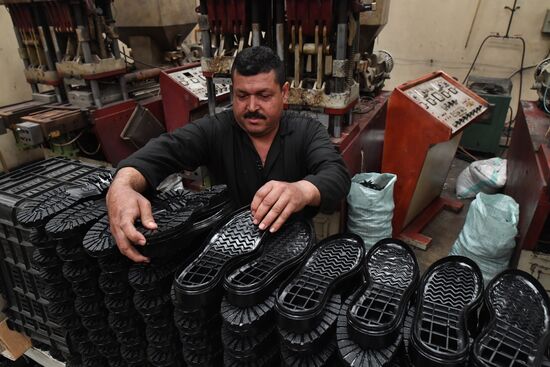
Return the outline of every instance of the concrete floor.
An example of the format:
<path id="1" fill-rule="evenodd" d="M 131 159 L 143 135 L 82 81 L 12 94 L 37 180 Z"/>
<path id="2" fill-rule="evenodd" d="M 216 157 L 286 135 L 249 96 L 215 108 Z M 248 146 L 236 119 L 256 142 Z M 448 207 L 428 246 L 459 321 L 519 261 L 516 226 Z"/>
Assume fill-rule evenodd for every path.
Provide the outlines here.
<path id="1" fill-rule="evenodd" d="M 464 204 L 464 208 L 458 213 L 445 210 L 439 213 L 430 224 L 426 227 L 422 233 L 432 238 L 432 242 L 429 248 L 425 250 L 414 248 L 420 268 L 422 273 L 433 263 L 439 259 L 447 256 L 451 248 L 463 227 L 468 209 L 472 199 L 461 200 Z M 466 162 L 455 158 L 452 165 L 444 187 L 442 196 L 456 199 L 456 181 L 458 176 L 469 164 Z"/>

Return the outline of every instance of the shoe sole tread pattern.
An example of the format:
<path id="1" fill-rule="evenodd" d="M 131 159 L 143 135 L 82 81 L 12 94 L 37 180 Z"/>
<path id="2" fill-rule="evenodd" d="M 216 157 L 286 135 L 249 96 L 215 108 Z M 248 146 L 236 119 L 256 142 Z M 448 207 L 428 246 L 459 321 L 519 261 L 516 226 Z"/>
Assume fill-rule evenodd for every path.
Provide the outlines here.
<path id="1" fill-rule="evenodd" d="M 94 224 L 86 234 L 83 240 L 83 247 L 87 254 L 95 258 L 99 258 L 116 254 L 118 250 L 116 243 L 110 231 L 109 218 L 106 215 Z"/>
<path id="2" fill-rule="evenodd" d="M 311 352 L 316 350 L 324 344 L 329 337 L 333 336 L 333 334 L 341 307 L 341 296 L 338 294 L 334 294 L 328 302 L 318 325 L 313 329 L 305 333 L 297 333 L 280 328 L 278 330 L 281 338 L 281 342 L 289 349 L 294 352 Z"/>
<path id="3" fill-rule="evenodd" d="M 266 236 L 260 256 L 252 261 L 248 261 L 226 275 L 224 284 L 227 299 L 236 306 L 244 307 L 254 305 L 263 301 L 265 295 L 271 293 L 282 275 L 300 263 L 313 245 L 315 235 L 312 225 L 306 221 L 299 220 L 288 224 L 272 235 Z"/>
<path id="4" fill-rule="evenodd" d="M 391 345 L 381 348 L 365 348 L 358 344 L 352 337 L 349 332 L 348 317 L 348 312 L 353 302 L 361 291 L 360 289 L 357 293 L 349 297 L 344 304 L 338 317 L 336 335 L 339 357 L 345 366 L 354 367 L 366 366 L 375 367 L 389 366 L 394 365 L 399 353 L 401 352 L 404 341 L 407 337 L 403 328 Z M 413 314 L 409 312 L 407 318 L 405 318 L 404 325 L 408 322 L 412 324 L 412 318 Z"/>
<path id="5" fill-rule="evenodd" d="M 500 274 L 488 285 L 484 299 L 485 307 L 489 309 L 490 315 L 490 320 L 475 341 L 472 351 L 471 357 L 475 365 L 482 366 L 525 366 L 536 365 L 542 361 L 549 338 L 550 328 L 550 314 L 548 297 L 546 292 L 536 280 L 526 273 L 516 270 L 511 270 Z"/>
<path id="6" fill-rule="evenodd" d="M 252 222 L 252 216 L 249 210 L 241 210 L 210 236 L 204 249 L 195 259 L 191 261 L 177 277 L 175 283 L 175 293 L 177 302 L 180 307 L 196 308 L 211 301 L 208 296 L 220 286 L 224 275 L 224 271 L 234 261 L 238 261 L 245 256 L 249 256 L 260 248 L 263 233 Z"/>
<path id="7" fill-rule="evenodd" d="M 434 263 L 424 274 L 420 283 L 412 334 L 409 353 L 414 364 L 438 366 L 452 366 L 467 362 L 470 342 L 467 327 L 467 319 L 480 304 L 483 287 L 481 273 L 477 265 L 470 259 L 458 256 L 449 256 Z"/>
<path id="8" fill-rule="evenodd" d="M 374 346 L 381 348 L 391 345 L 400 332 L 410 298 L 414 292 L 419 280 L 419 268 L 413 251 L 404 242 L 393 239 L 386 239 L 380 241 L 370 249 L 366 257 L 365 267 L 367 274 L 367 282 L 356 295 L 348 312 L 348 321 L 352 338 L 364 348 L 370 348 Z"/>
<path id="9" fill-rule="evenodd" d="M 58 238 L 60 239 L 69 238 L 88 230 L 94 223 L 100 220 L 103 216 L 107 215 L 107 208 L 104 200 L 99 200 L 95 201 L 87 201 L 76 205 L 58 214 L 48 221 L 45 226 L 46 232 L 53 238 Z"/>
<path id="10" fill-rule="evenodd" d="M 42 225 L 54 216 L 80 202 L 86 200 L 90 200 L 102 197 L 112 181 L 112 176 L 110 172 L 106 170 L 99 170 L 82 177 L 71 183 L 67 183 L 54 189 L 43 192 L 36 196 L 25 200 L 16 208 L 16 218 L 18 223 L 27 227 L 36 227 Z"/>
<path id="11" fill-rule="evenodd" d="M 276 306 L 279 319 L 279 327 L 297 332 L 304 332 L 313 329 L 318 320 L 336 285 L 359 272 L 364 256 L 364 246 L 360 237 L 350 234 L 332 236 L 320 242 L 307 259 L 306 263 L 291 276 L 279 289 Z"/>
<path id="12" fill-rule="evenodd" d="M 161 193 L 151 200 L 151 204 L 154 218 L 158 226 L 156 230 L 150 230 L 142 226 L 139 220 L 136 224 L 136 229 L 144 235 L 148 243 L 155 245 L 174 238 L 175 237 L 181 237 L 192 225 L 194 221 L 199 219 L 198 217 L 201 211 L 207 210 L 213 200 L 221 196 L 225 189 L 220 190 L 218 186 L 201 192 L 197 192 L 172 190 Z"/>
<path id="13" fill-rule="evenodd" d="M 254 306 L 246 307 L 238 307 L 228 302 L 225 296 L 222 301 L 220 311 L 224 324 L 227 328 L 236 333 L 253 334 L 259 331 L 263 327 L 270 323 L 274 318 L 274 310 L 277 290 L 262 302 Z"/>
<path id="14" fill-rule="evenodd" d="M 162 288 L 161 285 L 167 282 L 171 282 L 174 274 L 180 262 L 180 258 L 171 260 L 161 265 L 153 264 L 144 265 L 136 264 L 130 266 L 127 277 L 129 286 L 136 291 L 147 293 L 151 292 L 159 288 Z"/>
<path id="15" fill-rule="evenodd" d="M 257 359 L 253 361 L 248 361 L 244 362 L 240 360 L 234 358 L 226 353 L 224 355 L 224 367 L 269 367 L 278 366 L 279 356 L 279 348 L 272 348 Z"/>
<path id="16" fill-rule="evenodd" d="M 337 347 L 335 341 L 332 341 L 328 344 L 318 353 L 310 354 L 312 353 L 298 353 L 294 352 L 287 348 L 283 345 L 281 345 L 281 353 L 282 365 L 290 367 L 294 367 L 298 366 L 303 367 L 325 367 L 329 361 L 336 351 Z"/>
<path id="17" fill-rule="evenodd" d="M 275 327 L 273 325 L 262 330 L 259 334 L 250 336 L 240 335 L 232 333 L 228 328 L 222 325 L 221 332 L 221 339 L 225 352 L 231 354 L 235 359 L 244 360 L 251 360 L 259 358 L 265 348 L 273 345 L 277 343 L 277 335 L 275 331 Z"/>

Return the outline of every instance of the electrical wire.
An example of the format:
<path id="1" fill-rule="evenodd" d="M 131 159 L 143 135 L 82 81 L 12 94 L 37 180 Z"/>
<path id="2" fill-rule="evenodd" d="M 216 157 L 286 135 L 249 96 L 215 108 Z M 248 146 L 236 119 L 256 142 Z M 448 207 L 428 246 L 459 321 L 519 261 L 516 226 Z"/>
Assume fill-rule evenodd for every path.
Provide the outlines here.
<path id="1" fill-rule="evenodd" d="M 139 63 L 146 66 L 153 68 L 157 68 L 160 66 L 155 66 L 144 62 L 136 59 L 133 57 L 128 55 L 121 50 L 120 53 L 127 58 L 128 58 L 134 61 L 135 62 Z"/>
<path id="2" fill-rule="evenodd" d="M 542 104 L 544 109 L 547 114 L 550 114 L 550 110 L 547 105 L 547 102 L 548 92 L 550 88 L 550 86 L 546 86 L 544 95 L 543 96 Z"/>
<path id="3" fill-rule="evenodd" d="M 102 145 L 99 142 L 97 148 L 92 152 L 87 151 L 81 144 L 78 140 L 77 143 L 77 144 L 80 150 L 84 153 L 90 156 L 92 156 L 96 154 L 100 151 Z"/>
<path id="4" fill-rule="evenodd" d="M 76 142 L 83 134 L 84 130 L 81 130 L 78 135 L 74 138 L 67 142 L 61 143 L 60 144 L 56 143 L 51 143 L 51 145 L 58 147 L 64 147 L 72 144 Z"/>

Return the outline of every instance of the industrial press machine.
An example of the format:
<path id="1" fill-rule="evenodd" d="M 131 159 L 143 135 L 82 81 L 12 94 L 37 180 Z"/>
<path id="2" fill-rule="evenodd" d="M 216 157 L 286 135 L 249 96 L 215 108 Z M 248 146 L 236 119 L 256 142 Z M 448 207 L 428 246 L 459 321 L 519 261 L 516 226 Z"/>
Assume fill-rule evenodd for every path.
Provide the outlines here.
<path id="1" fill-rule="evenodd" d="M 353 109 L 359 101 L 361 83 L 365 91 L 375 93 L 379 91 L 393 66 L 391 56 L 385 52 L 371 53 L 373 40 L 387 20 L 388 1 L 339 1 L 327 0 L 317 1 L 278 0 L 271 2 L 236 0 L 229 1 L 215 0 L 205 0 L 200 2 L 199 24 L 203 47 L 202 70 L 207 79 L 210 112 L 215 113 L 215 85 L 219 83 L 225 84 L 229 82 L 231 66 L 235 55 L 245 47 L 263 45 L 273 48 L 284 62 L 290 87 L 290 92 L 286 105 L 288 109 L 299 110 L 313 115 L 326 125 L 333 137 L 340 138 L 346 126 L 353 124 Z M 377 14 L 378 26 L 361 28 L 361 16 L 364 12 Z"/>

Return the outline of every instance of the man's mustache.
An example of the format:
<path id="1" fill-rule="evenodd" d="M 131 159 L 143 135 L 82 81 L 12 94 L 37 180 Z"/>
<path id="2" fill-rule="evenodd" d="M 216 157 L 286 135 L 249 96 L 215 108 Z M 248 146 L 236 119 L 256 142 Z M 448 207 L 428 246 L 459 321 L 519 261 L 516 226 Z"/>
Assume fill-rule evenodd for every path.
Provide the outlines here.
<path id="1" fill-rule="evenodd" d="M 262 114 L 258 112 L 247 112 L 244 114 L 244 118 L 251 119 L 261 119 L 265 120 L 268 118 Z"/>

